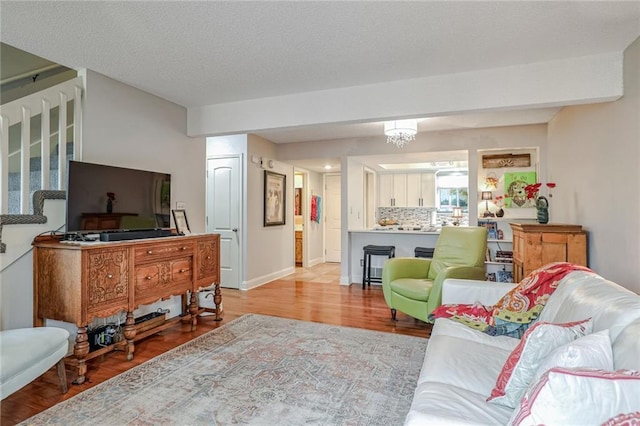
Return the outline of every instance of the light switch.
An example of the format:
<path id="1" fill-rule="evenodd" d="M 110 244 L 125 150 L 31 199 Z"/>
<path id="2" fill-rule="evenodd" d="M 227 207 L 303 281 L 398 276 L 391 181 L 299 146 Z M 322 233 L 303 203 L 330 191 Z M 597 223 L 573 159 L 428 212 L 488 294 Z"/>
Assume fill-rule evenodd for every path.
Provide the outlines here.
<path id="1" fill-rule="evenodd" d="M 179 201 L 177 202 L 176 203 L 176 209 L 181 210 L 185 210 L 186 206 L 186 203 L 184 202 Z"/>

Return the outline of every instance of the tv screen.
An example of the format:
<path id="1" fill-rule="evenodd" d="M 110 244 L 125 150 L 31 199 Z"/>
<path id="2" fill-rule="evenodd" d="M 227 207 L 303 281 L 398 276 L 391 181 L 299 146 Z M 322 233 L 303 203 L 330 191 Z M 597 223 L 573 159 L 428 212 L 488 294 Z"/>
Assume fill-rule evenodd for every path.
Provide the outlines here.
<path id="1" fill-rule="evenodd" d="M 171 175 L 170 174 L 74 161 L 70 161 L 68 171 L 66 232 L 79 232 L 88 233 L 101 231 L 170 228 Z"/>

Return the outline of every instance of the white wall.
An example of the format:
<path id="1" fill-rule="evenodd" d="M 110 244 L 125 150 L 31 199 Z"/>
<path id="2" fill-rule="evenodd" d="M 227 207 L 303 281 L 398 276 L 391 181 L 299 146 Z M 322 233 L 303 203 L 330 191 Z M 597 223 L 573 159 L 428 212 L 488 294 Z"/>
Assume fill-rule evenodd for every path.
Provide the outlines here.
<path id="1" fill-rule="evenodd" d="M 247 178 L 245 187 L 247 200 L 246 209 L 247 219 L 246 236 L 246 276 L 243 285 L 246 289 L 252 288 L 289 274 L 293 272 L 295 267 L 294 226 L 293 204 L 294 196 L 293 186 L 294 180 L 294 170 L 293 166 L 274 160 L 274 168 L 269 170 L 286 175 L 286 197 L 285 226 L 263 227 L 264 195 L 264 169 L 259 164 L 255 164 L 249 161 L 247 167 Z M 276 160 L 275 144 L 255 135 L 247 135 L 247 157 L 259 157 Z"/>
<path id="2" fill-rule="evenodd" d="M 364 165 L 359 160 L 352 158 L 348 158 L 348 173 L 342 172 L 342 176 L 347 176 L 348 191 L 346 195 L 341 197 L 343 201 L 347 203 L 348 215 L 347 228 L 350 230 L 362 230 L 365 226 L 365 172 Z"/>
<path id="3" fill-rule="evenodd" d="M 589 231 L 589 266 L 599 274 L 640 294 L 640 95 L 640 38 L 625 50 L 624 63 L 624 97 L 614 102 L 564 108 L 549 124 L 548 165 L 549 179 L 557 183 L 550 208 L 552 221 L 582 224 Z"/>
<path id="4" fill-rule="evenodd" d="M 185 108 L 162 99 L 89 70 L 85 76 L 86 92 L 84 108 L 82 160 L 96 163 L 170 173 L 172 177 L 172 209 L 177 201 L 184 202 L 191 230 L 196 233 L 205 231 L 205 177 L 206 169 L 204 137 L 191 138 L 186 136 L 186 126 L 187 114 Z"/>

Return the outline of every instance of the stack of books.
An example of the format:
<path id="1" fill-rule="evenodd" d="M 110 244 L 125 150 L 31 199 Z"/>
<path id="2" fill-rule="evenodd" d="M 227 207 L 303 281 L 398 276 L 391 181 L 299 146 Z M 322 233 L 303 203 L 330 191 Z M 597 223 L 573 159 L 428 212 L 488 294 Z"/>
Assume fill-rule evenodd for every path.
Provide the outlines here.
<path id="1" fill-rule="evenodd" d="M 512 263 L 513 261 L 513 252 L 511 251 L 496 251 L 495 260 L 496 262 L 505 263 Z"/>

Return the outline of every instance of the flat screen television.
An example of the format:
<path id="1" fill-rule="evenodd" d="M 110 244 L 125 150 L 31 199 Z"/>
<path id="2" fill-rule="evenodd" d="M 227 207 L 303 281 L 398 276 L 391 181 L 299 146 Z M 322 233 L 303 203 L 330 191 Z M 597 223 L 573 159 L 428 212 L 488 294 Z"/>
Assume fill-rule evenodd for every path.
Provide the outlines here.
<path id="1" fill-rule="evenodd" d="M 68 169 L 66 224 L 66 233 L 88 233 L 104 231 L 161 229 L 170 227 L 171 174 L 74 161 L 70 161 Z"/>

